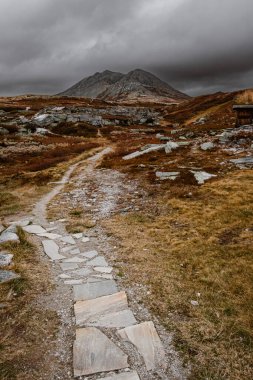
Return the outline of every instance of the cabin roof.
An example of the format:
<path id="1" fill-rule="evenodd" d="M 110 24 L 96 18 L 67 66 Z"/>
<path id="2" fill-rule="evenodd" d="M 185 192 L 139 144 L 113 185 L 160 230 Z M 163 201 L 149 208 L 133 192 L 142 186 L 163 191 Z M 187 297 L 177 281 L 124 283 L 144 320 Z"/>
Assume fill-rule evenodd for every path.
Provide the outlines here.
<path id="1" fill-rule="evenodd" d="M 241 109 L 252 109 L 253 111 L 253 104 L 247 104 L 243 105 L 234 105 L 233 108 L 234 110 Z"/>

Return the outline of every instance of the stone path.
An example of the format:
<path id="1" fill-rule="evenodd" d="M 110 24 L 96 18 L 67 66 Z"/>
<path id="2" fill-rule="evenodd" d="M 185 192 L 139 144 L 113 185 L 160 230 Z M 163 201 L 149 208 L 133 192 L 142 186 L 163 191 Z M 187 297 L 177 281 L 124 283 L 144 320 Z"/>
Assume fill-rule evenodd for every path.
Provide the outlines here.
<path id="1" fill-rule="evenodd" d="M 136 316 L 129 307 L 126 292 L 119 289 L 116 282 L 113 278 L 113 270 L 97 247 L 97 237 L 92 234 L 67 234 L 65 229 L 64 220 L 60 220 L 48 223 L 45 217 L 45 208 L 47 204 L 62 188 L 63 184 L 67 181 L 72 169 L 68 173 L 57 187 L 37 204 L 34 212 L 35 216 L 32 224 L 27 225 L 23 227 L 26 232 L 37 236 L 40 240 L 45 254 L 57 270 L 58 280 L 63 287 L 70 287 L 72 291 L 72 302 L 75 319 L 75 338 L 73 342 L 73 373 L 75 378 L 85 379 L 134 380 L 168 379 L 167 365 L 166 354 L 155 327 L 152 321 L 144 321 L 138 322 Z M 101 153 L 91 159 L 87 170 L 91 171 L 97 160 L 101 157 Z M 177 377 L 178 380 L 185 377 Z M 105 149 L 104 154 L 109 151 Z"/>

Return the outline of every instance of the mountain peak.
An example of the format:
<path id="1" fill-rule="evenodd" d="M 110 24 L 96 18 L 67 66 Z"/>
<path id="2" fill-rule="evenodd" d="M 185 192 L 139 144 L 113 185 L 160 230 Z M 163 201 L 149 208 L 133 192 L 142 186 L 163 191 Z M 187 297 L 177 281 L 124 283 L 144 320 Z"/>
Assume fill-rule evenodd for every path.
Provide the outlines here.
<path id="1" fill-rule="evenodd" d="M 124 75 L 124 74 L 107 70 L 100 73 L 98 72 L 91 76 L 82 80 L 59 95 L 76 96 L 81 96 L 106 100 L 137 101 L 164 102 L 182 101 L 188 98 L 188 96 L 170 86 L 151 73 L 139 68 L 137 68 Z"/>

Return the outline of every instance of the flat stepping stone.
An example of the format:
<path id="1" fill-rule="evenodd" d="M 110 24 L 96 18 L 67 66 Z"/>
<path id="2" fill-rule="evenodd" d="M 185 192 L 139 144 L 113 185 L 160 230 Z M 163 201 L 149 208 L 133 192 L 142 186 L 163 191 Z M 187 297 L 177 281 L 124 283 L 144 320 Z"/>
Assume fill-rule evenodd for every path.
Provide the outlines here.
<path id="1" fill-rule="evenodd" d="M 53 240 L 61 238 L 61 235 L 57 234 L 49 233 L 51 232 L 47 232 L 42 234 L 37 234 L 37 236 L 42 237 L 43 237 Z"/>
<path id="2" fill-rule="evenodd" d="M 0 270 L 0 283 L 4 283 L 15 279 L 20 278 L 20 275 L 14 272 L 15 271 Z"/>
<path id="3" fill-rule="evenodd" d="M 13 256 L 13 254 L 8 253 L 10 252 L 1 251 L 0 254 L 0 266 L 5 267 L 5 266 L 9 266 L 12 262 Z"/>
<path id="4" fill-rule="evenodd" d="M 123 373 L 107 377 L 104 378 L 99 380 L 140 380 L 140 379 L 137 372 L 135 371 L 131 372 Z"/>
<path id="5" fill-rule="evenodd" d="M 73 257 L 63 260 L 63 262 L 68 263 L 81 263 L 85 262 L 85 259 L 84 259 L 77 257 Z"/>
<path id="6" fill-rule="evenodd" d="M 54 226 L 56 227 L 52 227 L 46 228 L 46 231 L 50 232 L 54 231 L 58 229 L 58 227 Z"/>
<path id="7" fill-rule="evenodd" d="M 117 287 L 115 281 L 111 280 L 105 280 L 94 283 L 89 283 L 82 285 L 78 285 L 74 287 L 74 300 L 76 301 L 87 300 L 96 298 L 115 293 L 117 293 Z"/>
<path id="8" fill-rule="evenodd" d="M 63 271 L 66 271 L 76 269 L 78 268 L 78 265 L 75 263 L 61 263 L 60 266 Z"/>
<path id="9" fill-rule="evenodd" d="M 154 326 L 153 322 L 144 322 L 140 324 L 133 326 L 127 327 L 123 329 L 118 331 L 118 333 L 123 340 L 128 341 L 134 345 L 142 356 L 144 360 L 147 370 L 154 370 L 160 368 L 165 368 L 165 353 L 160 339 Z"/>
<path id="10" fill-rule="evenodd" d="M 107 279 L 108 280 L 113 279 L 113 275 L 111 274 L 101 274 L 99 275 L 98 273 L 97 275 L 93 275 L 93 277 L 94 277 L 102 279 Z"/>
<path id="11" fill-rule="evenodd" d="M 62 279 L 71 279 L 71 276 L 68 275 L 64 273 L 62 275 L 61 273 L 58 277 Z"/>
<path id="12" fill-rule="evenodd" d="M 26 233 L 35 234 L 43 234 L 48 232 L 42 227 L 38 225 L 29 225 L 24 227 L 23 226 L 24 231 L 28 232 Z"/>
<path id="13" fill-rule="evenodd" d="M 81 329 L 77 329 L 76 334 L 76 338 L 73 349 L 73 359 L 74 375 L 75 377 L 95 374 L 96 373 L 105 372 L 122 369 L 128 367 L 127 355 L 119 348 L 104 334 L 96 328 L 92 327 Z"/>
<path id="14" fill-rule="evenodd" d="M 113 268 L 111 267 L 104 267 L 98 266 L 100 267 L 94 267 L 94 270 L 101 273 L 110 274 L 112 272 Z"/>
<path id="15" fill-rule="evenodd" d="M 61 249 L 62 254 L 63 253 L 66 253 L 72 250 L 73 250 L 73 246 L 67 246 L 69 247 L 65 247 Z"/>
<path id="16" fill-rule="evenodd" d="M 89 242 L 90 240 L 91 239 L 87 237 L 83 237 L 85 238 L 82 238 L 82 242 L 85 243 Z"/>
<path id="17" fill-rule="evenodd" d="M 76 243 L 72 236 L 63 236 L 65 237 L 61 237 L 61 241 L 62 241 L 69 244 L 75 245 Z"/>
<path id="18" fill-rule="evenodd" d="M 92 251 L 85 252 L 81 254 L 83 256 L 89 259 L 91 259 L 98 255 L 98 252 L 96 250 L 92 250 Z"/>
<path id="19" fill-rule="evenodd" d="M 80 249 L 78 248 L 73 250 L 72 251 L 71 249 L 70 254 L 74 254 L 72 255 L 76 254 L 80 254 Z"/>
<path id="20" fill-rule="evenodd" d="M 44 251 L 48 257 L 52 260 L 58 260 L 65 259 L 65 256 L 63 256 L 59 254 L 59 247 L 54 241 L 50 240 L 43 240 L 42 243 L 44 250 Z"/>
<path id="21" fill-rule="evenodd" d="M 128 307 L 127 297 L 125 292 L 119 292 L 112 295 L 101 297 L 94 299 L 85 301 L 81 301 L 77 302 L 74 306 L 76 321 L 77 325 L 84 326 L 94 326 L 110 328 L 118 328 L 123 327 L 130 326 L 137 323 L 137 322 L 132 312 Z"/>
<path id="22" fill-rule="evenodd" d="M 83 268 L 76 270 L 72 272 L 71 271 L 71 275 L 75 276 L 79 276 L 86 277 L 90 275 L 91 271 L 90 269 L 86 268 Z"/>
<path id="23" fill-rule="evenodd" d="M 0 243 L 11 242 L 19 242 L 19 238 L 17 234 L 13 232 L 12 232 L 5 231 L 1 233 L 0 238 Z"/>
<path id="24" fill-rule="evenodd" d="M 96 266 L 94 267 L 102 266 L 100 267 L 105 266 L 103 267 L 108 266 L 108 264 L 104 258 L 103 256 L 99 256 L 87 262 L 87 265 L 92 266 Z"/>
<path id="25" fill-rule="evenodd" d="M 64 284 L 69 285 L 73 285 L 82 284 L 82 280 L 66 280 L 65 282 L 64 280 Z"/>
<path id="26" fill-rule="evenodd" d="M 73 237 L 77 239 L 79 239 L 83 237 L 83 233 L 75 233 L 77 234 L 72 234 Z"/>

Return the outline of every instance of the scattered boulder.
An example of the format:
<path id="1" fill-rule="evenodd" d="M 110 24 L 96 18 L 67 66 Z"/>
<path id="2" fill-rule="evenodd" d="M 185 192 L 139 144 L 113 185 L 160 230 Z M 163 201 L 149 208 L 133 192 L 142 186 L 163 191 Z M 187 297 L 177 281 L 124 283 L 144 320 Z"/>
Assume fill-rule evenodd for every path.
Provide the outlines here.
<path id="1" fill-rule="evenodd" d="M 12 261 L 13 255 L 6 251 L 1 251 L 0 254 L 0 266 L 3 267 L 8 266 L 10 265 Z"/>
<path id="2" fill-rule="evenodd" d="M 166 179 L 172 180 L 174 181 L 179 175 L 181 173 L 177 172 L 161 172 L 157 171 L 156 173 L 156 177 L 160 179 L 161 180 L 168 180 Z"/>
<path id="3" fill-rule="evenodd" d="M 207 142 L 200 145 L 201 149 L 205 151 L 213 149 L 215 146 L 212 142 Z"/>
<path id="4" fill-rule="evenodd" d="M 172 152 L 172 150 L 177 149 L 179 146 L 179 144 L 172 141 L 168 142 L 167 142 L 165 146 L 165 153 L 167 154 Z"/>
<path id="5" fill-rule="evenodd" d="M 10 241 L 13 242 L 19 242 L 19 238 L 17 234 L 13 232 L 10 232 L 6 230 L 2 232 L 0 236 L 0 243 L 5 243 Z"/>
<path id="6" fill-rule="evenodd" d="M 124 160 L 127 160 L 135 158 L 140 156 L 144 154 L 156 151 L 162 150 L 164 149 L 166 145 L 164 144 L 150 144 L 152 145 L 148 147 L 143 150 L 137 151 L 123 157 Z"/>
<path id="7" fill-rule="evenodd" d="M 204 171 L 195 171 L 191 170 L 191 173 L 195 175 L 194 176 L 195 178 L 199 185 L 200 184 L 204 184 L 204 182 L 214 177 L 218 177 L 216 175 L 208 173 Z"/>
<path id="8" fill-rule="evenodd" d="M 229 161 L 233 163 L 237 166 L 241 168 L 250 167 L 252 167 L 253 165 L 253 157 L 251 156 L 247 156 L 249 157 L 243 157 L 236 159 L 232 159 Z"/>
<path id="9" fill-rule="evenodd" d="M 20 278 L 20 275 L 19 275 L 13 271 L 1 270 L 0 271 L 0 283 L 4 283 L 15 279 Z"/>

